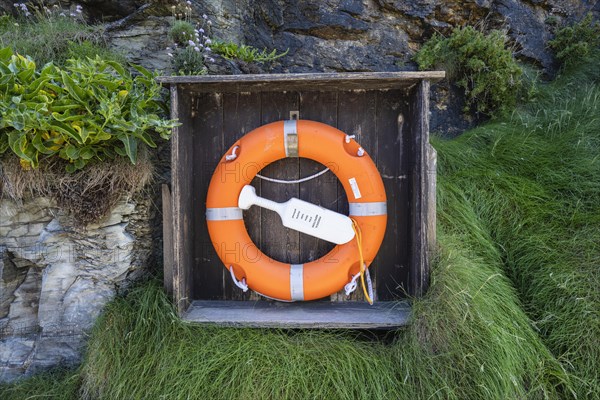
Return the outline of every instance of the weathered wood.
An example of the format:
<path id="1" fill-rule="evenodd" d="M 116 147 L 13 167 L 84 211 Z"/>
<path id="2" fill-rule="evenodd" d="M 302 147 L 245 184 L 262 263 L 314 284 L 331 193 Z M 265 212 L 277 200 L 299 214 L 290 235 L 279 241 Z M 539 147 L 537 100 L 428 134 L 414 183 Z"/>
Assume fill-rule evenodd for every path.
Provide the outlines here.
<path id="1" fill-rule="evenodd" d="M 437 180 L 437 151 L 429 144 L 427 145 L 426 174 L 426 181 L 427 187 L 426 191 L 427 201 L 426 226 L 427 232 L 426 236 L 428 257 L 428 265 L 426 265 L 424 270 L 423 285 L 421 289 L 421 293 L 425 293 L 428 287 L 430 270 L 430 264 L 434 257 L 437 250 L 436 244 L 437 244 L 436 226 L 437 222 L 436 214 L 437 210 L 436 206 L 437 198 L 436 194 Z"/>
<path id="2" fill-rule="evenodd" d="M 344 132 L 348 135 L 356 135 L 355 139 L 365 150 L 376 164 L 377 162 L 377 152 L 378 132 L 376 127 L 377 93 L 374 91 L 345 91 L 339 93 L 338 111 L 338 129 Z M 340 301 L 350 300 L 355 301 L 364 301 L 364 293 L 360 285 L 348 298 L 343 291 L 331 296 L 331 300 Z M 338 212 L 348 215 L 348 199 L 342 187 L 340 187 L 338 197 Z M 368 269 L 372 280 L 375 300 L 377 297 L 377 258 Z"/>
<path id="3" fill-rule="evenodd" d="M 410 317 L 410 306 L 405 302 L 377 302 L 371 306 L 364 302 L 348 302 L 340 303 L 324 302 L 290 303 L 256 301 L 194 301 L 188 310 L 182 315 L 182 319 L 189 322 L 200 324 L 214 324 L 222 326 L 250 327 L 254 328 L 315 329 L 327 328 L 332 329 L 393 329 L 407 325 Z"/>
<path id="4" fill-rule="evenodd" d="M 300 118 L 321 122 L 333 126 L 337 126 L 337 110 L 338 92 L 300 92 Z M 312 180 L 299 184 L 299 198 L 332 210 L 337 211 L 338 181 L 333 172 L 329 171 L 324 174 Z M 316 260 L 325 255 L 335 247 L 332 243 L 301 233 L 299 247 L 300 252 L 299 259 L 304 263 Z M 299 164 L 301 177 L 309 176 L 319 172 L 328 167 L 309 159 L 301 159 Z"/>
<path id="5" fill-rule="evenodd" d="M 251 93 L 248 92 L 244 93 L 227 93 L 223 95 L 223 142 L 225 151 L 231 147 L 237 140 L 249 132 L 261 125 L 260 106 L 261 102 L 260 93 L 255 92 Z M 244 222 L 247 230 L 252 240 L 257 246 L 261 247 L 261 213 L 259 207 L 251 207 L 250 210 L 244 212 Z M 231 279 L 229 272 L 224 268 L 222 268 L 224 287 L 224 298 L 234 300 L 245 300 L 258 299 L 259 295 L 252 291 L 244 292 L 234 285 Z M 261 196 L 260 187 L 260 183 L 257 178 L 251 184 L 256 187 L 258 196 Z M 254 169 L 253 171 L 244 171 L 244 174 L 250 174 L 259 171 Z M 245 256 L 254 257 L 250 253 Z"/>
<path id="6" fill-rule="evenodd" d="M 192 293 L 194 299 L 221 299 L 223 295 L 224 266 L 215 251 L 209 235 L 205 217 L 208 187 L 214 171 L 225 150 L 223 140 L 223 95 L 219 93 L 204 93 L 193 96 L 193 107 L 191 111 L 193 118 L 186 134 L 193 137 L 193 145 L 187 150 L 193 154 L 193 166 L 188 171 L 188 179 L 193 180 L 192 194 L 193 199 L 190 220 L 194 227 L 192 252 L 194 257 L 191 266 L 194 283 Z"/>
<path id="7" fill-rule="evenodd" d="M 410 141 L 406 137 L 411 133 L 405 120 L 408 113 L 408 104 L 409 94 L 401 90 L 378 92 L 376 126 L 380 139 L 377 144 L 378 161 L 377 166 L 385 187 L 387 199 L 387 211 L 388 215 L 386 233 L 376 259 L 383 261 L 376 264 L 378 282 L 377 293 L 380 300 L 392 300 L 401 296 L 403 292 L 408 290 L 406 283 L 409 275 L 409 263 L 408 252 L 410 239 L 409 234 L 409 184 L 406 170 L 410 164 L 411 149 L 406 147 Z"/>
<path id="8" fill-rule="evenodd" d="M 192 266 L 191 253 L 193 229 L 190 225 L 192 179 L 188 178 L 193 166 L 191 162 L 192 155 L 189 151 L 192 141 L 192 136 L 179 127 L 173 129 L 171 146 L 172 184 L 173 246 L 173 291 L 177 309 L 181 313 L 188 307 L 192 283 L 189 278 Z M 171 118 L 178 118 L 184 127 L 190 124 L 190 110 L 191 99 L 187 96 L 180 97 L 179 89 L 175 84 L 170 87 L 171 111 Z M 180 112 L 180 107 L 184 112 Z"/>
<path id="9" fill-rule="evenodd" d="M 173 170 L 172 210 L 173 222 L 173 295 L 181 315 L 192 300 L 245 300 L 260 299 L 259 303 L 272 303 L 250 291 L 245 294 L 231 284 L 229 275 L 212 247 L 205 223 L 205 203 L 208 184 L 219 159 L 237 139 L 260 125 L 289 118 L 289 112 L 299 110 L 301 119 L 317 120 L 336 127 L 349 134 L 357 134 L 357 140 L 375 161 L 383 179 L 388 199 L 388 230 L 372 269 L 375 276 L 376 298 L 385 301 L 422 293 L 428 281 L 428 263 L 434 250 L 435 236 L 435 155 L 428 143 L 428 96 L 429 84 L 414 76 L 401 83 L 395 81 L 401 75 L 385 75 L 375 84 L 378 74 L 335 74 L 284 75 L 229 77 L 200 77 L 171 86 L 172 115 L 179 118 L 183 125 L 174 131 L 172 160 Z M 259 207 L 254 207 L 243 215 L 250 236 L 264 253 L 283 262 L 304 263 L 318 258 L 333 245 L 283 227 L 278 216 Z M 342 187 L 331 172 L 312 181 L 300 184 L 284 185 L 256 180 L 252 182 L 260 195 L 278 201 L 285 201 L 292 197 L 297 197 L 344 213 L 348 213 L 348 203 Z M 304 159 L 285 159 L 263 168 L 262 175 L 283 179 L 295 179 L 309 175 L 322 169 L 316 162 Z M 343 292 L 330 296 L 335 303 L 348 300 Z M 360 287 L 349 300 L 363 299 Z M 312 303 L 296 304 L 299 309 L 310 308 Z"/>
<path id="10" fill-rule="evenodd" d="M 166 293 L 171 296 L 173 295 L 173 270 L 174 256 L 173 252 L 174 248 L 173 237 L 173 218 L 172 209 L 171 192 L 167 184 L 162 184 L 162 213 L 163 235 L 163 283 Z"/>
<path id="11" fill-rule="evenodd" d="M 429 91 L 430 85 L 429 81 L 424 80 L 417 85 L 414 101 L 412 105 L 413 109 L 412 118 L 413 124 L 413 170 L 411 176 L 412 183 L 411 206 L 412 219 L 411 234 L 412 243 L 411 248 L 411 270 L 410 295 L 421 296 L 428 283 L 428 273 L 429 261 L 427 227 L 427 222 L 429 213 L 428 208 L 427 175 L 428 169 L 427 164 L 427 149 L 429 145 Z"/>
<path id="12" fill-rule="evenodd" d="M 401 72 L 374 72 L 303 74 L 266 74 L 244 75 L 215 75 L 193 76 L 164 76 L 156 78 L 160 82 L 166 84 L 192 84 L 195 91 L 216 92 L 274 91 L 311 90 L 325 91 L 330 90 L 366 90 L 408 88 L 423 79 L 434 81 L 445 78 L 444 71 L 403 71 Z"/>
<path id="13" fill-rule="evenodd" d="M 280 217 L 273 211 L 261 209 L 262 220 L 261 231 L 261 250 L 275 260 L 286 263 L 301 263 L 299 256 L 299 232 L 283 226 Z M 261 94 L 261 123 L 265 124 L 280 120 L 289 119 L 289 111 L 297 111 L 299 107 L 299 96 L 297 92 L 267 92 Z M 299 168 L 299 159 L 290 157 L 275 162 L 267 166 L 262 170 L 261 175 L 282 180 L 293 180 L 298 178 Z M 261 180 L 261 196 L 279 202 L 284 202 L 293 197 L 299 198 L 299 185 L 287 184 L 282 184 Z"/>

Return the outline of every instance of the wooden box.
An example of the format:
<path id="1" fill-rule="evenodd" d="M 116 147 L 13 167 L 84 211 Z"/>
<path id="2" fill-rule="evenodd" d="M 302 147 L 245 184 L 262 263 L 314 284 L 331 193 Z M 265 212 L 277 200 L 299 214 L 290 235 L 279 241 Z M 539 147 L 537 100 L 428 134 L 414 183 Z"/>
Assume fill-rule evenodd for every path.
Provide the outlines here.
<path id="1" fill-rule="evenodd" d="M 172 187 L 163 188 L 164 232 L 164 274 L 166 290 L 171 293 L 181 316 L 191 321 L 254 326 L 330 327 L 381 327 L 402 325 L 406 320 L 409 308 L 396 302 L 408 296 L 419 296 L 427 289 L 430 254 L 435 243 L 435 152 L 429 144 L 428 117 L 430 82 L 443 78 L 444 72 L 404 72 L 174 77 L 159 77 L 162 83 L 170 86 L 172 118 L 179 118 L 182 125 L 175 129 L 172 140 Z M 382 246 L 370 269 L 374 281 L 376 306 L 370 308 L 364 301 L 360 288 L 349 297 L 342 292 L 320 301 L 289 304 L 270 301 L 250 292 L 244 293 L 235 286 L 211 245 L 205 220 L 205 203 L 208 185 L 216 165 L 225 152 L 239 137 L 264 124 L 289 118 L 296 111 L 300 118 L 318 121 L 334 126 L 357 139 L 375 161 L 384 183 L 388 201 L 388 226 Z M 304 263 L 319 258 L 333 248 L 331 244 L 283 227 L 278 215 L 254 206 L 243 217 L 253 240 L 263 252 L 280 261 L 291 263 Z M 259 195 L 280 202 L 296 197 L 347 214 L 348 204 L 344 191 L 334 175 L 329 172 L 317 178 L 300 184 L 278 184 L 256 178 L 252 183 Z M 260 174 L 288 181 L 314 174 L 325 167 L 309 159 L 287 158 L 265 167 Z"/>

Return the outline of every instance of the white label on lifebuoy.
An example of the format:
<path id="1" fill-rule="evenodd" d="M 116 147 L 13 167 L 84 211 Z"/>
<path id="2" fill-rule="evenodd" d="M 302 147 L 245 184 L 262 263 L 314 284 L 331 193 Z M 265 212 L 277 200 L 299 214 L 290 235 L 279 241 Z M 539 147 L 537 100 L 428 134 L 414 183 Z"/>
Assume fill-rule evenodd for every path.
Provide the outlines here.
<path id="1" fill-rule="evenodd" d="M 354 196 L 356 200 L 362 197 L 361 193 L 356 180 L 355 178 L 350 178 L 349 181 Z"/>

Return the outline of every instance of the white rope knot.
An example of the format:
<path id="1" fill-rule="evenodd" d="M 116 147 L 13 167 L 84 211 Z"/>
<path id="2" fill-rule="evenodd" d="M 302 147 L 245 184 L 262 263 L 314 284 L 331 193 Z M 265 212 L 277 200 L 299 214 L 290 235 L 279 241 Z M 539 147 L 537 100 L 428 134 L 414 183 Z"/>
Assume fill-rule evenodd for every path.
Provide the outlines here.
<path id="1" fill-rule="evenodd" d="M 354 275 L 349 283 L 344 286 L 345 294 L 348 296 L 355 291 L 358 286 L 358 285 L 357 281 L 361 274 L 360 272 L 355 275 Z"/>
<path id="2" fill-rule="evenodd" d="M 235 285 L 239 288 L 244 292 L 248 291 L 248 286 L 246 282 L 246 279 L 244 278 L 243 277 L 241 281 L 238 281 L 235 275 L 233 270 L 233 266 L 230 266 L 229 269 L 232 279 Z"/>
<path id="3" fill-rule="evenodd" d="M 350 282 L 344 286 L 346 296 L 348 296 L 355 291 L 358 286 L 358 280 L 362 274 L 360 272 L 353 276 Z M 364 270 L 366 280 L 367 288 L 368 293 L 370 298 L 373 299 L 373 287 L 368 268 L 365 268 L 365 272 Z"/>
<path id="4" fill-rule="evenodd" d="M 360 146 L 357 152 L 357 154 L 360 158 L 361 157 L 365 154 L 365 150 L 361 147 Z"/>
<path id="5" fill-rule="evenodd" d="M 345 141 L 346 143 L 350 143 L 350 140 L 355 138 L 357 136 L 355 135 L 346 135 L 345 137 Z"/>
<path id="6" fill-rule="evenodd" d="M 228 155 L 226 155 L 226 161 L 232 161 L 236 159 L 237 157 L 237 151 L 239 148 L 239 146 L 237 144 L 232 150 L 232 154 Z"/>

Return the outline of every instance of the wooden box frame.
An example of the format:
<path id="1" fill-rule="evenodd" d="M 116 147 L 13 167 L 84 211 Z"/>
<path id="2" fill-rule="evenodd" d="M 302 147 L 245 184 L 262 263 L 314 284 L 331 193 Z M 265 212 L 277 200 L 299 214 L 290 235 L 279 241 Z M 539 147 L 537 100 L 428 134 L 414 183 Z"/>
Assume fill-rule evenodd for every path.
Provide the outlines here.
<path id="1" fill-rule="evenodd" d="M 390 283 L 400 276 L 403 281 L 379 295 L 383 299 L 381 308 L 388 314 L 394 300 L 406 294 L 419 297 L 427 288 L 429 276 L 429 262 L 435 243 L 435 209 L 436 153 L 429 143 L 429 98 L 430 82 L 444 78 L 444 71 L 422 72 L 336 73 L 177 77 L 160 77 L 159 81 L 170 88 L 172 118 L 178 118 L 183 125 L 174 129 L 172 141 L 172 187 L 163 187 L 164 243 L 164 287 L 172 296 L 180 315 L 187 319 L 198 320 L 191 311 L 195 303 L 201 301 L 216 305 L 219 313 L 228 307 L 250 302 L 253 310 L 269 302 L 239 294 L 226 280 L 224 268 L 214 268 L 219 262 L 211 246 L 206 244 L 203 200 L 207 193 L 199 193 L 206 187 L 218 160 L 236 138 L 265 123 L 288 118 L 288 112 L 299 111 L 300 118 L 312 119 L 331 124 L 351 135 L 344 127 L 361 126 L 361 109 L 376 103 L 371 129 L 378 135 L 397 135 L 393 145 L 387 146 L 388 140 L 378 140 L 377 146 L 382 156 L 382 169 L 387 169 L 385 163 L 397 165 L 391 175 L 381 171 L 387 191 L 392 190 L 393 197 L 388 194 L 388 213 L 392 222 L 404 218 L 402 227 L 392 224 L 393 232 L 386 232 L 403 242 L 403 266 L 380 267 Z M 378 325 L 356 323 L 328 324 L 327 319 L 337 312 L 334 307 L 347 300 L 341 295 L 336 295 L 325 305 L 319 305 L 313 322 L 309 316 L 307 327 L 352 326 L 368 327 Z M 246 308 L 243 326 L 280 326 L 276 323 L 248 319 Z M 315 306 L 308 303 L 296 303 L 293 307 L 306 310 Z M 395 253 L 388 253 L 386 260 L 402 250 L 396 245 Z M 388 150 L 396 146 L 400 152 L 390 155 Z M 358 138 L 364 140 L 369 141 L 369 132 Z M 402 189 L 394 188 L 400 178 Z M 269 307 L 288 307 L 279 303 Z M 311 115 L 306 118 L 303 108 Z M 348 125 L 354 117 L 354 125 Z M 211 134 L 220 130 L 223 134 Z"/>

